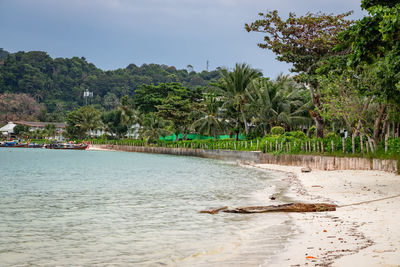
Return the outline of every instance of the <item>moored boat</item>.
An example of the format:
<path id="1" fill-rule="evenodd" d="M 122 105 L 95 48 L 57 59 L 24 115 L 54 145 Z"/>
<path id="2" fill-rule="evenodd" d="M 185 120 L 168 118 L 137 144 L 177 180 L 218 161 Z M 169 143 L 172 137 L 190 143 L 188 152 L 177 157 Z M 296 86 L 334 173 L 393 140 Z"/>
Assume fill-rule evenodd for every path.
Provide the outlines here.
<path id="1" fill-rule="evenodd" d="M 86 144 L 80 144 L 62 143 L 52 143 L 54 144 L 49 144 L 45 145 L 45 148 L 48 149 L 59 149 L 76 150 L 84 150 L 88 148 L 88 145 Z"/>
<path id="2" fill-rule="evenodd" d="M 1 144 L 0 143 L 0 147 L 28 147 L 28 143 L 22 143 L 15 141 L 8 141 L 10 142 L 5 142 Z"/>

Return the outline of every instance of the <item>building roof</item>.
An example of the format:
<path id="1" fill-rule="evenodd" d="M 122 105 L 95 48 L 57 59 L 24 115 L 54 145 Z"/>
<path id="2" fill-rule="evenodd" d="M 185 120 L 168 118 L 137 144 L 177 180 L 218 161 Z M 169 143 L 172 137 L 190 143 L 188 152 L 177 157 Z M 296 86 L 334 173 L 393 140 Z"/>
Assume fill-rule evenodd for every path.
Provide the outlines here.
<path id="1" fill-rule="evenodd" d="M 45 127 L 45 125 L 50 124 L 55 124 L 57 128 L 66 128 L 66 123 L 62 123 L 58 122 L 59 123 L 51 122 L 35 122 L 19 121 L 15 121 L 14 124 L 18 124 L 27 126 L 32 127 L 46 128 Z"/>
<path id="2" fill-rule="evenodd" d="M 12 122 L 7 122 L 9 123 L 4 126 L 0 128 L 0 132 L 5 132 L 12 133 L 14 128 L 17 125 Z"/>

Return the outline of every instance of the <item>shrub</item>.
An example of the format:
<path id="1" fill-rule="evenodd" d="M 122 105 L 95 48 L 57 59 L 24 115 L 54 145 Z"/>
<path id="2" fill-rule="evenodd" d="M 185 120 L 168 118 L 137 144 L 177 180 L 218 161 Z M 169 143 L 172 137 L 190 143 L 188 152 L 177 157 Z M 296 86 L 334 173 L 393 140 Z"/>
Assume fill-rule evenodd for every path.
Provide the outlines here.
<path id="1" fill-rule="evenodd" d="M 316 127 L 314 126 L 313 126 L 309 128 L 308 132 L 308 136 L 310 137 L 315 136 L 316 131 Z"/>
<path id="2" fill-rule="evenodd" d="M 285 133 L 285 131 L 283 127 L 279 126 L 274 126 L 276 127 L 272 127 L 271 132 L 271 134 L 276 135 L 280 135 L 284 133 Z"/>
<path id="3" fill-rule="evenodd" d="M 297 139 L 303 139 L 307 138 L 306 134 L 304 132 L 300 131 L 293 131 L 291 132 L 287 132 L 283 135 L 287 136 L 291 136 Z"/>
<path id="4" fill-rule="evenodd" d="M 326 139 L 340 138 L 341 137 L 337 134 L 333 132 L 328 132 L 325 136 Z"/>

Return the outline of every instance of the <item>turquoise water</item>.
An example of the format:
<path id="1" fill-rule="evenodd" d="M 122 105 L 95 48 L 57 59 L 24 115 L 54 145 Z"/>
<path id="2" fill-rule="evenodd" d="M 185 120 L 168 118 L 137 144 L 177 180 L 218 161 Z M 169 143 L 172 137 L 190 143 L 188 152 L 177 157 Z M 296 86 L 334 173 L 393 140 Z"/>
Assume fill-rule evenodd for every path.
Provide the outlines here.
<path id="1" fill-rule="evenodd" d="M 222 213 L 217 215 L 199 214 L 200 210 L 210 207 L 228 206 L 265 205 L 270 203 L 268 197 L 281 185 L 279 175 L 240 167 L 230 163 L 198 158 L 135 153 L 100 151 L 73 151 L 15 148 L 0 148 L 0 266 L 22 265 L 69 266 L 73 265 L 166 266 L 250 266 L 262 264 L 284 247 L 292 228 L 285 214 L 269 214 L 243 215 Z"/>

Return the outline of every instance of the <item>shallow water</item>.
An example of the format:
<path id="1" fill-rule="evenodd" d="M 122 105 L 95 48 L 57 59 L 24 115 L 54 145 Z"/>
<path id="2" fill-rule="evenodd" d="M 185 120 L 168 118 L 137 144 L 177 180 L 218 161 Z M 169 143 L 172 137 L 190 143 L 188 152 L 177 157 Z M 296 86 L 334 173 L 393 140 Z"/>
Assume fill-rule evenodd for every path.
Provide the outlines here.
<path id="1" fill-rule="evenodd" d="M 199 210 L 209 207 L 259 205 L 271 204 L 268 198 L 277 188 L 285 186 L 279 181 L 282 175 L 243 168 L 230 163 L 199 158 L 120 152 L 94 151 L 64 151 L 40 149 L 0 148 L 0 266 L 27 265 L 65 266 L 69 265 L 200 266 L 253 266 L 262 264 L 284 247 L 293 230 L 286 214 L 267 214 L 246 215 L 221 213 L 217 215 L 200 214 Z"/>

